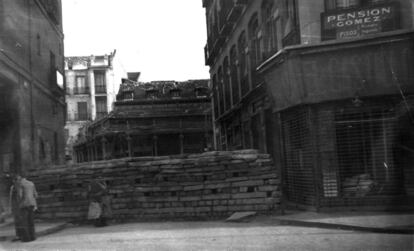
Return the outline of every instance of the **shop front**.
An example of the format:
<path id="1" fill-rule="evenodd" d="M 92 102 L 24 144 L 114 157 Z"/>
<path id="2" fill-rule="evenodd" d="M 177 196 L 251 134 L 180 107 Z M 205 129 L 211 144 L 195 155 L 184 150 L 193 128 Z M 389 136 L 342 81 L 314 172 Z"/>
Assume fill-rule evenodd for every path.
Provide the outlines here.
<path id="1" fill-rule="evenodd" d="M 397 33 L 370 40 L 357 40 L 311 46 L 297 46 L 285 51 L 271 64 L 264 66 L 261 70 L 265 77 L 268 90 L 272 94 L 274 116 L 278 119 L 281 126 L 280 151 L 274 156 L 281 159 L 284 194 L 288 204 L 318 210 L 346 207 L 351 208 L 392 209 L 414 207 L 413 180 L 414 143 L 412 133 L 414 126 L 414 103 L 411 98 L 414 93 L 414 76 L 411 68 L 414 62 L 413 41 L 413 33 Z"/>
<path id="2" fill-rule="evenodd" d="M 409 137 L 409 133 L 414 129 L 413 122 L 402 123 L 410 114 L 401 110 L 402 100 L 397 96 L 385 96 L 373 98 L 363 98 L 358 101 L 352 100 L 337 101 L 296 107 L 282 112 L 281 117 L 283 135 L 284 163 L 283 170 L 286 196 L 292 204 L 303 205 L 319 209 L 337 207 L 359 207 L 391 209 L 413 206 L 414 196 L 412 188 L 414 184 L 412 177 L 413 143 L 413 137 Z M 414 111 L 414 104 L 409 104 L 410 112 Z"/>

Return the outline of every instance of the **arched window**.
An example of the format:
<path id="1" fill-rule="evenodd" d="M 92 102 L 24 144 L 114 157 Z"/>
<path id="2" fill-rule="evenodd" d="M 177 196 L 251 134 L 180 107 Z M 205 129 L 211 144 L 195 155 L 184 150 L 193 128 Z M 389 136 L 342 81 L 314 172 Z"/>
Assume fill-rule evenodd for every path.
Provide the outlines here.
<path id="1" fill-rule="evenodd" d="M 254 14 L 250 20 L 249 24 L 248 33 L 249 31 L 250 52 L 251 68 L 254 69 L 261 61 L 261 39 L 259 23 L 258 16 L 257 14 Z"/>
<path id="2" fill-rule="evenodd" d="M 224 98 L 224 85 L 223 80 L 224 76 L 223 75 L 223 70 L 221 66 L 218 71 L 218 84 L 219 102 L 220 114 L 223 114 L 225 110 L 224 107 L 225 107 Z"/>
<path id="3" fill-rule="evenodd" d="M 230 72 L 229 66 L 228 57 L 226 57 L 223 62 L 223 82 L 224 92 L 225 106 L 225 110 L 229 110 L 231 107 L 231 97 L 230 80 L 229 76 Z"/>
<path id="4" fill-rule="evenodd" d="M 232 96 L 233 104 L 237 104 L 239 102 L 240 98 L 239 89 L 240 89 L 239 84 L 238 72 L 237 65 L 237 52 L 236 47 L 237 46 L 233 45 L 230 51 L 230 64 L 231 80 Z"/>
<path id="5" fill-rule="evenodd" d="M 239 76 L 241 87 L 242 96 L 246 94 L 249 90 L 249 81 L 247 65 L 247 44 L 246 35 L 244 31 L 243 31 L 239 37 L 238 40 L 238 44 L 239 72 Z"/>
<path id="6" fill-rule="evenodd" d="M 218 90 L 217 75 L 214 75 L 212 79 L 213 91 L 213 95 L 214 111 L 215 119 L 217 119 L 220 115 L 219 110 L 219 99 Z"/>
<path id="7" fill-rule="evenodd" d="M 264 30 L 263 47 L 264 57 L 269 57 L 277 46 L 277 37 L 276 30 L 274 26 L 275 24 L 273 21 L 274 1 L 272 0 L 263 0 L 261 8 L 262 17 L 262 21 Z"/>

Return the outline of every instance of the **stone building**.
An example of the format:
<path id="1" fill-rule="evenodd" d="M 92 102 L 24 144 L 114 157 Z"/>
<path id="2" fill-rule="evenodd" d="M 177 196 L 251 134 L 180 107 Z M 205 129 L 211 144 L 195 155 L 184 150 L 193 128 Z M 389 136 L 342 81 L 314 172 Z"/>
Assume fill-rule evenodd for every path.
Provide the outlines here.
<path id="1" fill-rule="evenodd" d="M 242 148 L 255 148 L 271 154 L 282 175 L 285 204 L 306 208 L 319 209 L 338 207 L 370 207 L 381 208 L 413 206 L 414 180 L 413 91 L 414 72 L 411 68 L 414 62 L 413 42 L 414 14 L 414 0 L 310 0 L 262 0 L 258 1 L 246 0 L 203 0 L 206 11 L 208 39 L 205 49 L 206 64 L 210 66 L 213 94 L 215 137 L 218 149 L 227 150 Z"/>
<path id="2" fill-rule="evenodd" d="M 63 39 L 61 11 L 61 0 L 51 1 L 38 0 L 28 1 L 6 1 L 0 0 L 0 7 L 0 139 L 0 221 L 4 210 L 8 209 L 10 180 L 6 178 L 6 174 L 19 173 L 25 173 L 29 170 L 48 167 L 53 164 L 60 164 L 64 159 L 64 139 L 63 128 L 65 121 Z"/>
<path id="3" fill-rule="evenodd" d="M 211 101 L 208 85 L 208 80 L 191 80 L 182 82 L 168 81 L 155 81 L 147 83 L 138 82 L 138 74 L 128 73 L 129 78 L 123 80 L 117 96 L 117 100 L 114 104 L 114 110 L 107 116 L 87 126 L 84 137 L 78 141 L 74 147 L 77 162 L 84 162 L 97 160 L 144 156 L 159 156 L 189 153 L 200 153 L 212 147 Z"/>
<path id="4" fill-rule="evenodd" d="M 33 0 L 35 1 L 0 1 L 0 113 L 0 170 L 0 174 L 18 172 L 24 172 L 29 169 L 37 168 L 60 163 L 64 160 L 64 137 L 63 128 L 65 121 L 64 80 L 64 62 L 61 1 Z"/>
<path id="5" fill-rule="evenodd" d="M 117 64 L 116 55 L 116 50 L 108 55 L 96 55 L 76 57 L 65 57 L 66 90 L 67 118 L 65 127 L 66 139 L 66 147 L 65 151 L 67 160 L 72 160 L 72 150 L 73 144 L 77 139 L 80 130 L 88 123 L 106 116 L 112 109 L 112 103 L 115 101 L 117 92 L 119 88 L 119 80 L 122 76 L 117 69 L 120 68 Z"/>

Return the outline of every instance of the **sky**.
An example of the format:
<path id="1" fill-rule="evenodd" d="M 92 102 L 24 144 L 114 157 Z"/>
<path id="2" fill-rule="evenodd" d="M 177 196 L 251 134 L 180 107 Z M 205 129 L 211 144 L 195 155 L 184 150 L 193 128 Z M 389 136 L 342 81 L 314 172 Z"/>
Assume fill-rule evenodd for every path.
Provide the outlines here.
<path id="1" fill-rule="evenodd" d="M 190 79 L 196 79 L 209 78 L 208 67 L 204 65 L 204 48 L 206 41 L 205 9 L 202 9 L 202 0 L 62 0 L 63 8 L 63 21 L 65 56 L 83 56 L 111 54 L 116 48 L 116 56 L 122 65 L 123 71 L 128 72 L 141 72 L 140 81 L 167 80 L 183 81 Z"/>

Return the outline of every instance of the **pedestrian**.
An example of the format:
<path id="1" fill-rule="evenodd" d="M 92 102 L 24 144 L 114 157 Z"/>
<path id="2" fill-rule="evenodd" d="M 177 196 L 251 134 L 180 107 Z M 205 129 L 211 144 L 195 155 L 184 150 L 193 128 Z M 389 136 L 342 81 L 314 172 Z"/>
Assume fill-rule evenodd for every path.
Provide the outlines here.
<path id="1" fill-rule="evenodd" d="M 19 187 L 18 192 L 19 205 L 21 217 L 20 221 L 21 225 L 21 241 L 26 242 L 32 241 L 36 239 L 35 233 L 34 218 L 34 213 L 37 209 L 37 203 L 36 199 L 38 196 L 34 183 L 28 180 L 24 177 L 20 175 L 17 175 L 16 178 Z"/>
<path id="2" fill-rule="evenodd" d="M 89 204 L 88 219 L 93 220 L 96 227 L 102 227 L 107 226 L 107 219 L 112 216 L 112 212 L 110 202 L 110 198 L 108 192 L 108 188 L 106 182 L 102 179 L 99 178 L 90 182 L 88 189 Z"/>
<path id="3" fill-rule="evenodd" d="M 21 210 L 19 204 L 20 198 L 19 200 L 20 189 L 21 191 L 20 181 L 17 176 L 18 175 L 14 175 L 12 179 L 12 184 L 10 188 L 9 195 L 10 201 L 9 203 L 11 212 L 13 215 L 14 224 L 15 228 L 15 232 L 16 236 L 12 241 L 17 241 L 22 239 L 22 232 L 23 234 L 22 224 L 21 217 L 22 219 Z"/>

